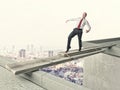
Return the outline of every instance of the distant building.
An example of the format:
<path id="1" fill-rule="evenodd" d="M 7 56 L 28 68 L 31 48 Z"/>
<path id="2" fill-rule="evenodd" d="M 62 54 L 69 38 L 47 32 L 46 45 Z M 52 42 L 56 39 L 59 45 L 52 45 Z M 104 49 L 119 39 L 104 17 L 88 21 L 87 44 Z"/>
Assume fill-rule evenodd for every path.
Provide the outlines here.
<path id="1" fill-rule="evenodd" d="M 48 51 L 48 57 L 52 57 L 53 55 L 53 51 Z"/>
<path id="2" fill-rule="evenodd" d="M 26 50 L 25 49 L 21 49 L 19 52 L 19 57 L 24 58 L 26 57 Z"/>

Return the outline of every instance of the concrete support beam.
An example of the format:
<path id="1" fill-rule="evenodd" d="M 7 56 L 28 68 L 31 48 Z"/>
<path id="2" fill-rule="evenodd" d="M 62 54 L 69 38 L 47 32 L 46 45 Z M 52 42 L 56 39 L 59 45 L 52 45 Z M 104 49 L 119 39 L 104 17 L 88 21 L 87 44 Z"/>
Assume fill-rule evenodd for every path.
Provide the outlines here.
<path id="1" fill-rule="evenodd" d="M 30 72 L 35 70 L 39 70 L 37 69 L 45 67 L 52 65 L 54 65 L 66 62 L 71 61 L 76 59 L 81 58 L 92 55 L 98 53 L 105 51 L 103 50 L 96 50 L 92 52 L 91 52 L 78 55 L 76 55 L 69 57 L 63 57 L 59 59 L 51 60 L 49 57 L 49 61 L 43 62 L 40 61 L 42 60 L 36 60 L 24 62 L 20 62 L 9 64 L 6 65 L 6 68 L 11 71 L 15 74 L 18 75 L 16 74 L 20 74 Z"/>
<path id="2" fill-rule="evenodd" d="M 99 45 L 99 44 L 98 45 L 97 44 L 93 44 L 93 46 L 90 43 L 87 43 L 88 44 L 88 46 L 85 47 L 82 51 L 78 52 L 78 50 L 72 50 L 67 53 L 68 55 L 70 55 L 70 56 L 74 56 L 74 55 L 80 55 L 80 54 L 89 53 L 95 51 L 103 49 L 103 48 L 108 48 L 108 49 L 111 49 L 111 47 L 116 46 L 116 44 L 113 43 L 107 43 L 108 44 L 104 43 Z M 60 54 L 64 54 L 64 52 L 60 52 Z M 89 46 L 89 45 L 91 45 Z"/>
<path id="3" fill-rule="evenodd" d="M 80 52 L 76 51 L 71 51 L 68 53 L 67 54 L 68 57 L 62 57 L 64 56 L 64 52 L 63 55 L 59 57 L 59 56 L 53 59 L 54 58 L 46 58 L 48 59 L 43 62 L 40 62 L 43 60 L 39 59 L 41 60 L 35 60 L 24 62 L 19 62 L 11 64 L 7 64 L 6 67 L 7 69 L 11 71 L 15 74 L 20 74 L 29 72 L 37 70 L 37 69 L 52 65 L 58 64 L 74 60 L 75 59 L 81 58 L 84 57 L 95 54 L 101 52 L 105 51 L 101 49 L 105 48 L 109 48 L 113 46 L 115 46 L 115 44 L 103 44 L 105 45 L 91 47 L 91 48 L 84 49 L 84 50 Z"/>

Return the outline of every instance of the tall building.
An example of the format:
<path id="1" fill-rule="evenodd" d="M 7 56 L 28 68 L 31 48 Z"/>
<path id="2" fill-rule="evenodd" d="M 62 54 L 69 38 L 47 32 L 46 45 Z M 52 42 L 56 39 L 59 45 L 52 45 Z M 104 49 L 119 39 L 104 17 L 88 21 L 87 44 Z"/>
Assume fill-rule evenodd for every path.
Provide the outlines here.
<path id="1" fill-rule="evenodd" d="M 53 51 L 48 51 L 48 57 L 52 57 L 53 55 Z"/>
<path id="2" fill-rule="evenodd" d="M 19 52 L 19 57 L 24 58 L 26 57 L 26 50 L 25 49 L 21 49 Z"/>

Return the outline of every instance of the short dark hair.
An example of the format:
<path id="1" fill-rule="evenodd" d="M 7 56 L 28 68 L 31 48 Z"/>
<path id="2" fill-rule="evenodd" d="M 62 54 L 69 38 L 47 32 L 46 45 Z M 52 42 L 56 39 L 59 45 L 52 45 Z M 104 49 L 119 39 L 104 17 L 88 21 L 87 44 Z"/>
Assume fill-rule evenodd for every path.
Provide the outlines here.
<path id="1" fill-rule="evenodd" d="M 88 13 L 84 12 L 85 16 L 87 16 L 87 14 Z"/>

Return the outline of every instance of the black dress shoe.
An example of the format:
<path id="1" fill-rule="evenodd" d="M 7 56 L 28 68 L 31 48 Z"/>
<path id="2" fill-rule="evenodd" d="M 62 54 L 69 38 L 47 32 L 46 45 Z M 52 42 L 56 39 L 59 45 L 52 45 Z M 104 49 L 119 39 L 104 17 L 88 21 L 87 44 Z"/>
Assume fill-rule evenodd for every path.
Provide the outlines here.
<path id="1" fill-rule="evenodd" d="M 70 50 L 66 50 L 65 53 L 66 53 Z"/>
<path id="2" fill-rule="evenodd" d="M 66 54 L 68 52 L 71 47 L 69 47 L 68 49 L 67 47 Z"/>
<path id="3" fill-rule="evenodd" d="M 81 48 L 78 50 L 81 51 Z"/>

